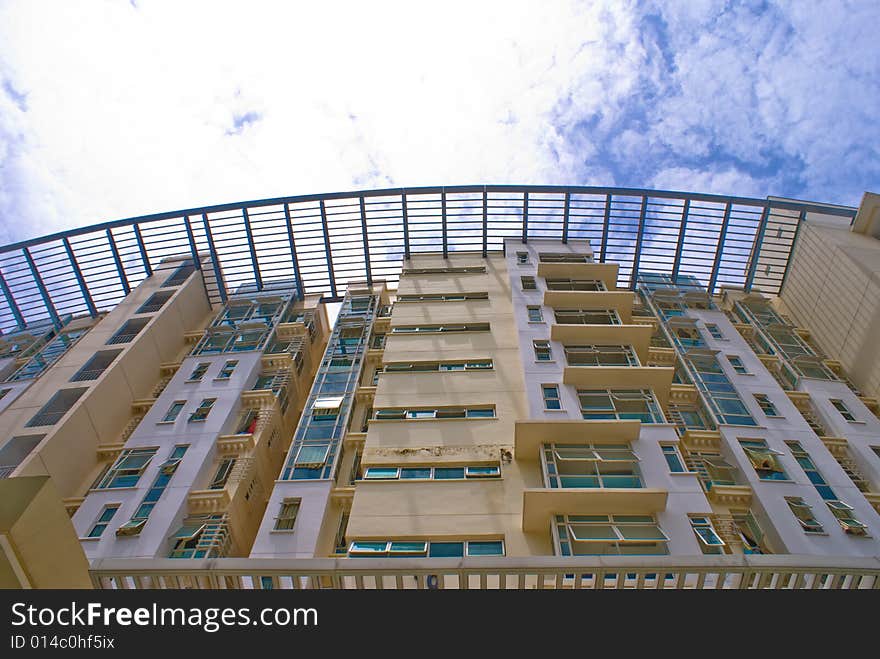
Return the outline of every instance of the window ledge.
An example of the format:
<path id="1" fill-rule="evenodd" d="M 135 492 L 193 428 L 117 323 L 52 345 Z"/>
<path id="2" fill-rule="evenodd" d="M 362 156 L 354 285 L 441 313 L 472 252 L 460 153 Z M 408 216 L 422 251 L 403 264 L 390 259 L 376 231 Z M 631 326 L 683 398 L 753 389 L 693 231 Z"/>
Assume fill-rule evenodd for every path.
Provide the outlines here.
<path id="1" fill-rule="evenodd" d="M 527 320 L 528 324 L 534 325 L 539 324 L 546 325 L 546 321 L 542 321 L 544 320 L 540 321 L 528 321 Z"/>
<path id="2" fill-rule="evenodd" d="M 228 381 L 232 378 L 228 377 L 216 377 L 212 378 L 212 381 L 216 382 L 220 381 L 220 382 L 224 381 Z"/>
<path id="3" fill-rule="evenodd" d="M 851 421 L 847 420 L 847 423 L 851 424 L 860 425 L 866 425 L 866 422 L 864 421 L 855 420 Z"/>
<path id="4" fill-rule="evenodd" d="M 447 418 L 429 418 L 407 419 L 370 419 L 371 424 L 376 422 L 381 423 L 419 422 L 450 421 L 478 421 L 497 420 L 500 418 L 496 416 L 492 417 L 469 417 Z"/>
<path id="5" fill-rule="evenodd" d="M 173 425 L 176 421 L 176 419 L 172 421 L 158 421 L 157 420 L 156 425 Z"/>
<path id="6" fill-rule="evenodd" d="M 87 493 L 114 492 L 132 490 L 136 490 L 138 486 L 127 486 L 123 487 L 118 487 L 96 488 L 90 488 Z"/>
<path id="7" fill-rule="evenodd" d="M 295 529 L 274 529 L 274 528 L 270 530 L 270 534 L 283 534 L 281 535 L 287 534 L 287 535 L 295 533 Z"/>
<path id="8" fill-rule="evenodd" d="M 553 364 L 557 363 L 557 360 L 534 360 L 534 363 L 539 364 Z"/>
<path id="9" fill-rule="evenodd" d="M 81 542 L 97 541 L 101 539 L 102 537 L 103 536 L 99 536 L 95 537 L 78 537 L 78 540 Z"/>
<path id="10" fill-rule="evenodd" d="M 684 471 L 680 472 L 667 472 L 672 476 L 699 476 L 698 472 L 687 471 Z"/>
<path id="11" fill-rule="evenodd" d="M 546 409 L 546 408 L 542 411 L 547 412 L 556 413 L 560 412 L 567 413 L 567 409 Z"/>

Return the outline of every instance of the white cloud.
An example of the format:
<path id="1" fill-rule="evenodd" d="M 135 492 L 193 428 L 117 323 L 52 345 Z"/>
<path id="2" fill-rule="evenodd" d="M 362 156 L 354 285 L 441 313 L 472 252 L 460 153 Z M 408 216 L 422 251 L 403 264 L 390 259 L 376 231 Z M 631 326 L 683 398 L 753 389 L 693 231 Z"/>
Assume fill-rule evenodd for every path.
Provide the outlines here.
<path id="1" fill-rule="evenodd" d="M 723 2 L 662 3 L 652 10 L 633 1 L 445 3 L 440 7 L 401 2 L 387 3 L 168 2 L 17 1 L 0 6 L 0 74 L 8 91 L 0 91 L 0 241 L 12 240 L 116 218 L 202 205 L 283 195 L 376 187 L 476 183 L 555 183 L 645 186 L 687 180 L 730 194 L 768 193 L 856 203 L 862 188 L 878 175 L 878 127 L 870 115 L 878 100 L 878 46 L 869 31 L 879 12 L 874 1 L 851 3 L 847 10 L 809 10 L 794 1 L 759 10 Z M 16 103 L 16 94 L 26 99 L 24 111 Z"/>

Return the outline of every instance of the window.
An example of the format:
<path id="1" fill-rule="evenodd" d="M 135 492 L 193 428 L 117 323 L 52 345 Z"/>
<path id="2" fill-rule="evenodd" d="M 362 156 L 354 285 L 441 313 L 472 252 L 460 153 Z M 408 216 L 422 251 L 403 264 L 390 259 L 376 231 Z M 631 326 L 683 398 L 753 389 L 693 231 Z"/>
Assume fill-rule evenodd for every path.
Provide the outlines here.
<path id="1" fill-rule="evenodd" d="M 175 472 L 188 447 L 187 445 L 179 445 L 174 448 L 166 461 L 159 467 L 159 471 L 141 503 L 129 521 L 117 528 L 116 536 L 131 536 L 138 535 L 144 527 L 148 519 Z"/>
<path id="2" fill-rule="evenodd" d="M 739 397 L 735 388 L 725 374 L 714 354 L 706 354 L 690 352 L 686 358 L 687 363 L 691 366 L 697 386 L 703 391 L 721 422 L 733 425 L 757 425 L 755 421 L 750 414 L 748 409 Z"/>
<path id="3" fill-rule="evenodd" d="M 83 329 L 65 332 L 54 337 L 41 347 L 38 352 L 29 358 L 26 363 L 7 379 L 8 382 L 31 379 L 37 377 L 65 354 L 88 330 Z M 36 340 L 32 338 L 29 347 L 36 344 Z M 15 340 L 10 337 L 10 341 Z"/>
<path id="4" fill-rule="evenodd" d="M 744 554 L 761 554 L 770 553 L 766 548 L 764 542 L 764 534 L 751 512 L 752 511 L 737 512 L 731 511 L 735 530 L 742 545 Z"/>
<path id="5" fill-rule="evenodd" d="M 664 423 L 664 418 L 655 397 L 650 390 L 578 390 L 577 392 L 583 419 L 615 419 L 619 420 L 636 419 L 646 423 Z"/>
<path id="6" fill-rule="evenodd" d="M 536 361 L 552 361 L 552 356 L 550 342 L 547 340 L 533 340 L 533 347 Z"/>
<path id="7" fill-rule="evenodd" d="M 435 325 L 411 326 L 394 326 L 391 331 L 396 334 L 407 333 L 432 333 L 455 332 L 477 332 L 475 331 L 484 332 L 490 331 L 490 323 L 474 323 L 470 324 L 457 324 Z"/>
<path id="8" fill-rule="evenodd" d="M 121 504 L 108 504 L 103 509 L 101 513 L 89 532 L 87 537 L 92 538 L 100 537 L 119 508 Z"/>
<path id="9" fill-rule="evenodd" d="M 661 450 L 671 473 L 683 473 L 687 471 L 684 466 L 684 462 L 675 444 L 661 444 Z"/>
<path id="10" fill-rule="evenodd" d="M 585 324 L 592 325 L 596 324 L 607 325 L 617 325 L 622 324 L 616 310 L 595 310 L 573 309 L 554 309 L 555 321 L 560 324 Z"/>
<path id="11" fill-rule="evenodd" d="M 784 497 L 791 511 L 805 532 L 810 533 L 824 534 L 824 530 L 821 524 L 817 521 L 813 515 L 811 507 L 800 497 Z"/>
<path id="12" fill-rule="evenodd" d="M 385 408 L 376 410 L 374 418 L 378 420 L 418 420 L 451 419 L 495 418 L 495 406 L 474 406 L 472 407 L 418 408 L 411 409 Z"/>
<path id="13" fill-rule="evenodd" d="M 787 441 L 785 442 L 791 451 L 793 456 L 804 471 L 806 475 L 824 500 L 836 500 L 837 497 L 832 489 L 818 470 L 808 454 L 799 442 L 795 441 Z"/>
<path id="14" fill-rule="evenodd" d="M 466 267 L 449 267 L 427 268 L 404 268 L 402 274 L 406 275 L 417 274 L 486 274 L 486 266 L 468 266 Z"/>
<path id="15" fill-rule="evenodd" d="M 124 449 L 115 462 L 97 485 L 95 489 L 104 489 L 130 487 L 136 486 L 141 475 L 157 451 L 157 448 Z"/>
<path id="16" fill-rule="evenodd" d="M 87 390 L 86 388 L 79 388 L 75 389 L 64 389 L 57 391 L 47 403 L 24 426 L 29 427 L 49 426 L 58 423 L 64 416 L 76 403 L 79 399 Z"/>
<path id="17" fill-rule="evenodd" d="M 376 557 L 395 556 L 440 558 L 451 557 L 478 556 L 504 556 L 504 544 L 502 540 L 488 541 L 462 541 L 454 542 L 432 541 L 352 541 L 348 548 L 349 557 Z"/>
<path id="18" fill-rule="evenodd" d="M 370 349 L 384 349 L 385 345 L 385 341 L 386 335 L 383 333 L 373 334 L 370 344 Z"/>
<path id="19" fill-rule="evenodd" d="M 788 480 L 788 477 L 778 458 L 781 452 L 770 449 L 763 440 L 738 440 L 747 457 L 757 473 L 760 480 Z"/>
<path id="20" fill-rule="evenodd" d="M 627 345 L 573 345 L 564 347 L 567 364 L 577 366 L 639 366 L 638 359 L 632 347 Z"/>
<path id="21" fill-rule="evenodd" d="M 174 401 L 162 419 L 161 423 L 170 423 L 174 422 L 182 410 L 186 403 L 186 401 Z"/>
<path id="22" fill-rule="evenodd" d="M 285 498 L 282 502 L 279 513 L 275 520 L 274 530 L 279 531 L 293 531 L 296 519 L 301 503 L 301 499 L 297 498 Z"/>
<path id="23" fill-rule="evenodd" d="M 723 554 L 726 543 L 721 538 L 715 531 L 709 518 L 700 516 L 702 517 L 690 517 L 690 522 L 696 536 L 699 541 L 700 547 L 703 554 Z"/>
<path id="24" fill-rule="evenodd" d="M 205 421 L 212 407 L 216 401 L 216 398 L 211 398 L 207 399 L 203 399 L 196 410 L 189 416 L 188 422 L 198 422 Z"/>
<path id="25" fill-rule="evenodd" d="M 174 292 L 172 291 L 158 291 L 150 296 L 146 302 L 134 312 L 137 314 L 153 313 L 159 311 L 172 296 Z"/>
<path id="26" fill-rule="evenodd" d="M 826 501 L 826 504 L 845 533 L 853 535 L 866 536 L 868 527 L 856 518 L 852 507 L 842 501 L 836 500 L 832 501 Z"/>
<path id="27" fill-rule="evenodd" d="M 553 527 L 558 553 L 563 556 L 596 555 L 663 555 L 668 553 L 667 546 L 668 538 L 652 516 L 622 515 L 556 515 Z"/>
<path id="28" fill-rule="evenodd" d="M 557 291 L 606 291 L 604 283 L 600 280 L 578 280 L 555 278 L 546 278 L 545 282 L 548 290 Z"/>
<path id="29" fill-rule="evenodd" d="M 3 398 L 13 390 L 10 388 L 5 388 L 1 390 L 0 391 L 0 401 Z"/>
<path id="30" fill-rule="evenodd" d="M 445 302 L 475 300 L 488 300 L 488 292 L 477 292 L 475 293 L 458 293 L 436 294 L 419 294 L 399 295 L 397 299 L 397 303 L 424 302 Z"/>
<path id="31" fill-rule="evenodd" d="M 770 417 L 780 417 L 780 416 L 775 406 L 766 394 L 752 394 L 765 416 Z"/>
<path id="32" fill-rule="evenodd" d="M 192 260 L 185 260 L 177 268 L 172 275 L 167 278 L 161 287 L 175 287 L 183 284 L 196 268 Z"/>
<path id="33" fill-rule="evenodd" d="M 486 360 L 463 361 L 447 362 L 395 362 L 386 364 L 382 372 L 391 373 L 441 372 L 480 370 L 489 370 L 493 369 L 493 361 L 490 359 Z"/>
<path id="34" fill-rule="evenodd" d="M 719 328 L 717 324 L 707 323 L 706 322 L 705 326 L 710 335 L 714 339 L 723 341 L 724 337 Z"/>
<path id="35" fill-rule="evenodd" d="M 748 374 L 748 371 L 742 362 L 740 358 L 741 357 L 729 355 L 728 354 L 727 359 L 737 374 Z"/>
<path id="36" fill-rule="evenodd" d="M 545 483 L 548 488 L 643 488 L 638 468 L 638 460 L 628 444 L 596 444 L 576 445 L 546 444 L 543 448 Z"/>
<path id="37" fill-rule="evenodd" d="M 219 372 L 216 379 L 229 379 L 238 363 L 238 360 L 231 360 L 225 362 L 225 363 Z"/>
<path id="38" fill-rule="evenodd" d="M 538 306 L 527 306 L 528 321 L 537 323 L 544 322 L 542 311 L 542 307 Z"/>
<path id="39" fill-rule="evenodd" d="M 842 400 L 838 399 L 830 399 L 831 403 L 834 407 L 841 415 L 845 420 L 850 421 L 856 421 L 854 416 L 846 406 Z"/>
<path id="40" fill-rule="evenodd" d="M 542 392 L 545 410 L 562 410 L 558 385 L 542 385 Z"/>
<path id="41" fill-rule="evenodd" d="M 109 350 L 107 351 L 100 351 L 96 353 L 70 378 L 70 382 L 96 380 L 107 369 L 121 352 L 121 350 Z"/>
<path id="42" fill-rule="evenodd" d="M 591 262 L 591 258 L 586 255 L 570 253 L 539 253 L 539 261 L 546 263 L 587 263 Z"/>
<path id="43" fill-rule="evenodd" d="M 537 290 L 536 279 L 532 276 L 522 276 L 521 279 L 521 285 L 523 290 Z"/>
<path id="44" fill-rule="evenodd" d="M 46 435 L 36 435 L 16 436 L 3 443 L 0 449 L 0 478 L 8 477 L 28 456 Z"/>
<path id="45" fill-rule="evenodd" d="M 147 325 L 150 320 L 149 318 L 137 318 L 126 321 L 123 326 L 105 343 L 109 345 L 114 344 L 127 343 L 133 340 L 137 335 Z"/>
<path id="46" fill-rule="evenodd" d="M 701 485 L 706 492 L 711 492 L 713 485 L 736 485 L 735 474 L 736 469 L 725 460 L 717 452 L 699 451 L 690 451 L 685 459 L 686 464 L 690 470 L 698 475 Z"/>
<path id="47" fill-rule="evenodd" d="M 175 472 L 188 448 L 188 445 L 176 445 L 168 459 L 159 466 L 160 473 L 171 476 Z"/>
<path id="48" fill-rule="evenodd" d="M 190 375 L 187 381 L 193 382 L 201 380 L 207 371 L 211 363 L 198 363 Z"/>
<path id="49" fill-rule="evenodd" d="M 236 458 L 224 458 L 221 462 L 210 483 L 208 489 L 215 490 L 224 489 L 234 466 L 236 463 Z"/>
<path id="50" fill-rule="evenodd" d="M 178 559 L 186 559 L 214 557 L 222 556 L 228 544 L 228 536 L 225 516 L 221 514 L 213 515 L 195 515 L 185 519 L 181 527 L 171 538 L 174 544 L 168 557 Z"/>
<path id="51" fill-rule="evenodd" d="M 518 265 L 524 265 L 529 263 L 529 257 L 528 252 L 516 252 L 517 262 Z"/>
<path id="52" fill-rule="evenodd" d="M 402 466 L 369 467 L 364 470 L 363 480 L 380 481 L 395 480 L 465 480 L 501 478 L 500 466 L 496 465 L 487 466 L 481 465 L 472 465 L 461 467 L 435 467 L 406 465 Z"/>

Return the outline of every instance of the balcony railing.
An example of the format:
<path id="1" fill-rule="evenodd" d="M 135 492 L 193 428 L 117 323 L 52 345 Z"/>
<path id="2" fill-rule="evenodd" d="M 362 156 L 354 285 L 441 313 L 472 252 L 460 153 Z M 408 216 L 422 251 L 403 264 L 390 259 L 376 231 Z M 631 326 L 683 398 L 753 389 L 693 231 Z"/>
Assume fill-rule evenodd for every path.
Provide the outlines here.
<path id="1" fill-rule="evenodd" d="M 64 411 L 40 413 L 33 416 L 25 425 L 25 427 L 35 427 L 55 425 L 65 415 L 68 410 L 62 410 Z"/>
<path id="2" fill-rule="evenodd" d="M 723 556 L 649 556 L 529 557 L 440 559 L 362 558 L 276 559 L 242 559 L 238 558 L 182 560 L 100 559 L 92 563 L 91 574 L 94 587 L 104 589 L 262 589 L 520 589 L 830 589 L 880 589 L 880 559 L 786 555 L 727 555 Z"/>
<path id="3" fill-rule="evenodd" d="M 113 336 L 105 343 L 108 345 L 116 344 L 127 343 L 133 340 L 137 335 L 136 331 L 135 333 L 131 333 L 119 334 Z"/>
<path id="4" fill-rule="evenodd" d="M 84 381 L 88 381 L 98 379 L 102 373 L 107 369 L 105 367 L 100 369 L 82 370 L 76 373 L 70 380 L 71 382 Z"/>
<path id="5" fill-rule="evenodd" d="M 18 465 L 0 465 L 0 479 L 9 478 L 14 471 Z"/>

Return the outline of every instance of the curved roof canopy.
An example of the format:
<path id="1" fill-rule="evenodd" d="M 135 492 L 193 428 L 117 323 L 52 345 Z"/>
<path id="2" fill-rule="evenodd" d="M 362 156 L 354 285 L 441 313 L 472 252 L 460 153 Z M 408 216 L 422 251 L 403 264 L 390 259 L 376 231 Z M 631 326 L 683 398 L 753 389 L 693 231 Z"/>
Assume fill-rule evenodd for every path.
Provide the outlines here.
<path id="1" fill-rule="evenodd" d="M 784 281 L 788 260 L 800 223 L 811 214 L 840 217 L 848 226 L 858 209 L 773 198 L 766 200 L 693 193 L 602 187 L 489 185 L 375 190 L 294 196 L 189 209 L 114 221 L 0 247 L 0 331 L 9 332 L 46 318 L 58 324 L 61 317 L 111 309 L 168 256 L 199 255 L 211 257 L 204 273 L 211 302 L 222 302 L 231 291 L 248 284 L 262 290 L 296 282 L 300 291 L 340 298 L 348 281 L 382 279 L 395 283 L 405 259 L 418 252 L 501 251 L 504 239 L 555 238 L 563 241 L 589 239 L 598 261 L 620 262 L 619 286 L 632 286 L 639 271 L 692 274 L 711 290 L 726 284 L 778 294 Z"/>

